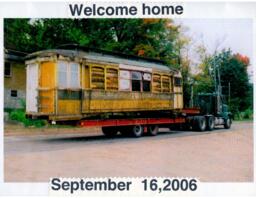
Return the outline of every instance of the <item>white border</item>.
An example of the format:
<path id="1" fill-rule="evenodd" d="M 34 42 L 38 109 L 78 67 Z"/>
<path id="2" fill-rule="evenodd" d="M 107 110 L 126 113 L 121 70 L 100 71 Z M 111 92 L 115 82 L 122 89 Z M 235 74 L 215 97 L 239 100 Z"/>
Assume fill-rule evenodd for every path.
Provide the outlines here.
<path id="1" fill-rule="evenodd" d="M 1 46 L 0 53 L 1 64 L 0 79 L 1 85 L 0 94 L 1 100 L 0 105 L 0 109 L 3 109 L 3 40 L 3 18 L 8 17 L 17 18 L 21 17 L 38 18 L 43 17 L 64 18 L 71 17 L 67 5 L 73 1 L 54 0 L 54 2 L 47 0 L 44 2 L 39 2 L 35 0 L 25 1 L 14 1 L 12 0 L 7 2 L 0 2 L 0 42 Z M 197 1 L 183 1 L 182 4 L 184 7 L 184 14 L 179 17 L 186 18 L 253 18 L 253 58 L 256 57 L 256 49 L 255 45 L 256 31 L 256 2 L 252 1 L 242 2 L 238 0 L 234 0 L 233 2 L 224 2 L 220 0 L 213 2 L 210 0 L 201 2 Z M 0 126 L 0 154 L 0 178 L 0 195 L 48 195 L 49 185 L 48 183 L 3 183 L 3 148 L 3 111 L 1 111 L 0 118 L 1 119 Z M 255 162 L 254 165 L 254 183 L 200 183 L 199 190 L 191 195 L 222 195 L 224 196 L 228 195 L 232 196 L 236 195 L 256 195 L 256 184 L 255 186 L 256 175 Z M 141 2 L 134 0 L 127 1 L 111 0 L 113 3 L 125 5 L 133 4 L 139 6 Z M 164 3 L 167 4 L 173 4 L 173 2 L 167 1 L 157 1 L 154 0 L 150 1 L 143 1 L 145 2 L 160 5 Z M 254 121 L 254 160 L 255 158 L 256 149 L 255 145 L 256 139 L 255 132 L 256 124 Z M 111 5 L 112 3 L 101 0 L 93 1 L 93 3 L 100 2 L 105 5 Z M 252 61 L 254 66 L 256 64 L 255 58 Z M 80 1 L 85 4 L 89 1 Z M 254 74 L 254 85 L 256 81 Z M 254 103 L 254 109 L 256 106 L 255 101 Z M 254 90 L 254 99 L 256 95 Z M 135 16 L 139 18 L 143 16 Z M 256 115 L 254 111 L 254 118 Z"/>

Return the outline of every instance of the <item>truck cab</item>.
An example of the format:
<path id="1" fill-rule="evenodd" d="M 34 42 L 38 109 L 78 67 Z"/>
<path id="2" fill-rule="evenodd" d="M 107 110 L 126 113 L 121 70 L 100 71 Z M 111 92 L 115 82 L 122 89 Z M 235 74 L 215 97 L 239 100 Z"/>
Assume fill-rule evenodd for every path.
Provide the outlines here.
<path id="1" fill-rule="evenodd" d="M 214 124 L 215 126 L 220 125 L 224 125 L 225 128 L 230 128 L 232 122 L 231 119 L 232 115 L 231 112 L 230 112 L 227 104 L 225 104 L 225 99 L 223 95 L 219 95 L 216 93 L 199 93 L 196 99 L 196 107 L 199 107 L 201 115 L 208 116 L 206 117 L 212 116 L 214 119 Z"/>

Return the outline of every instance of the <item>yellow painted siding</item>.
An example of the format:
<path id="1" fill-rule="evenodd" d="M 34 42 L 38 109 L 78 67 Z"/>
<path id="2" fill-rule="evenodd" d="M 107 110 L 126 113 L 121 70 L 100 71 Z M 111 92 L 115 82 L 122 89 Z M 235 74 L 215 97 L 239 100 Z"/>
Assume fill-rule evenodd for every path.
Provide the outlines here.
<path id="1" fill-rule="evenodd" d="M 87 89 L 91 88 L 90 87 L 90 82 L 89 71 L 89 67 L 87 66 L 82 66 L 82 72 L 83 70 L 82 74 L 83 72 L 82 77 L 82 88 Z"/>
<path id="2" fill-rule="evenodd" d="M 53 62 L 43 62 L 40 64 L 39 77 L 39 108 L 40 112 L 45 113 L 54 113 L 54 107 L 55 101 L 54 103 L 55 97 L 55 90 L 54 90 L 56 82 L 55 75 L 56 68 L 56 64 Z"/>
<path id="3" fill-rule="evenodd" d="M 66 115 L 70 114 L 71 115 L 80 114 L 81 106 L 81 101 L 79 100 L 58 100 L 58 114 L 61 115 Z"/>
<path id="4" fill-rule="evenodd" d="M 183 94 L 182 86 L 176 87 L 178 86 L 174 86 L 174 109 L 182 109 L 183 107 L 183 96 L 182 92 Z"/>
<path id="5" fill-rule="evenodd" d="M 4 87 L 7 89 L 21 90 L 25 91 L 26 89 L 26 72 L 25 65 L 21 63 L 11 63 L 11 76 L 9 77 L 5 77 L 4 80 Z"/>
<path id="6" fill-rule="evenodd" d="M 174 109 L 182 109 L 183 107 L 183 95 L 181 94 L 175 94 L 174 97 Z"/>
<path id="7" fill-rule="evenodd" d="M 74 90 L 65 88 L 65 90 L 57 87 L 57 79 L 56 75 L 58 74 L 56 62 L 47 61 L 39 63 L 39 88 L 40 92 L 39 97 L 40 113 L 44 113 L 53 116 L 62 116 L 72 118 L 85 116 L 85 113 L 87 117 L 90 113 L 111 112 L 148 111 L 155 110 L 155 111 L 181 109 L 183 108 L 183 103 L 182 86 L 174 86 L 174 76 L 170 73 L 162 71 L 152 71 L 151 92 L 120 91 L 118 90 L 119 80 L 119 70 L 117 65 L 110 65 L 101 63 L 97 64 L 84 61 L 81 67 L 80 74 L 81 90 L 79 86 Z"/>
<path id="8" fill-rule="evenodd" d="M 168 110 L 172 108 L 173 102 L 170 100 L 159 100 L 153 99 L 133 100 L 129 99 L 125 100 L 98 100 L 94 99 L 96 100 L 92 100 L 89 102 L 86 100 L 83 101 L 83 113 L 94 112 L 116 112 L 129 111 L 150 110 L 160 110 L 158 109 L 164 110 Z"/>

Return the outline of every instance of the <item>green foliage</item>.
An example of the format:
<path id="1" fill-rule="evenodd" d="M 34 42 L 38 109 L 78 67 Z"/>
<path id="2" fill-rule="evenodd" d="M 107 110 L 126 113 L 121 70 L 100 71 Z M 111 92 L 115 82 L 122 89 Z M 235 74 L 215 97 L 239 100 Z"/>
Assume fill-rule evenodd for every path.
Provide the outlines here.
<path id="1" fill-rule="evenodd" d="M 253 110 L 251 109 L 246 109 L 245 111 L 239 112 L 236 114 L 235 115 L 235 120 L 252 120 L 253 118 Z"/>
<path id="2" fill-rule="evenodd" d="M 194 82 L 193 86 L 195 95 L 201 92 L 215 92 L 213 73 L 214 66 L 218 65 L 221 76 L 221 83 L 223 87 L 223 94 L 227 96 L 229 93 L 228 88 L 230 83 L 230 106 L 231 110 L 234 114 L 238 114 L 252 108 L 253 104 L 253 91 L 252 86 L 248 82 L 247 67 L 249 63 L 249 59 L 239 54 L 233 54 L 231 50 L 225 50 L 211 54 L 207 54 L 207 50 L 204 46 L 200 46 L 197 51 L 201 60 L 199 66 L 200 72 L 193 76 L 190 71 L 190 62 L 189 58 L 184 56 L 181 52 L 190 41 L 187 37 L 182 35 L 182 27 L 174 24 L 172 20 L 168 19 L 4 19 L 4 41 L 5 47 L 19 51 L 32 52 L 45 49 L 55 48 L 60 45 L 70 43 L 74 43 L 89 47 L 97 48 L 129 54 L 159 59 L 163 60 L 171 66 L 181 70 L 183 76 L 184 104 L 188 106 L 191 90 L 191 83 Z M 24 115 L 20 112 L 16 112 L 12 116 L 29 126 L 29 121 L 24 120 Z"/>
<path id="3" fill-rule="evenodd" d="M 5 47 L 8 48 L 20 51 L 33 52 L 40 50 L 54 48 L 62 44 L 75 43 L 84 46 L 103 49 L 111 51 L 116 51 L 128 54 L 138 55 L 148 57 L 164 60 L 168 63 L 172 63 L 172 66 L 178 67 L 179 64 L 180 52 L 183 42 L 179 41 L 179 27 L 175 26 L 171 20 L 163 19 L 5 19 L 4 23 L 5 43 Z"/>
<path id="4" fill-rule="evenodd" d="M 183 98 L 184 106 L 186 107 L 190 107 L 191 90 L 192 82 L 190 67 L 190 62 L 189 60 L 184 58 L 181 62 L 181 70 L 183 81 Z"/>
<path id="5" fill-rule="evenodd" d="M 10 115 L 10 119 L 13 120 L 17 121 L 22 122 L 25 120 L 25 114 L 23 110 L 15 110 L 11 112 Z"/>
<path id="6" fill-rule="evenodd" d="M 5 19 L 4 22 L 4 31 L 5 37 L 4 42 L 5 46 L 8 46 L 8 48 L 15 49 L 23 51 L 31 51 L 31 44 L 32 46 L 30 35 L 31 37 L 31 27 L 29 23 L 29 19 Z"/>
<path id="7" fill-rule="evenodd" d="M 25 113 L 25 111 L 21 109 L 17 109 L 19 110 L 15 110 L 11 112 L 10 113 L 10 119 L 16 121 L 23 123 L 25 127 L 34 126 L 40 128 L 38 127 L 42 127 L 45 126 L 46 122 L 47 121 L 41 120 L 34 120 L 26 118 Z"/>
<path id="8" fill-rule="evenodd" d="M 252 109 L 253 102 L 253 96 L 252 85 L 249 84 L 249 80 L 247 71 L 247 67 L 249 63 L 249 58 L 245 57 L 238 54 L 233 54 L 231 50 L 223 50 L 213 55 L 206 54 L 205 51 L 201 50 L 202 63 L 199 65 L 201 72 L 193 77 L 196 83 L 195 92 L 197 94 L 201 92 L 215 92 L 214 83 L 214 71 L 216 72 L 217 68 L 219 68 L 222 88 L 222 93 L 227 99 L 230 93 L 230 101 L 226 101 L 229 105 L 231 111 L 235 117 L 245 117 L 242 115 L 249 115 L 242 112 L 248 112 L 247 108 L 248 109 Z M 218 79 L 215 80 L 218 81 Z"/>
<path id="9" fill-rule="evenodd" d="M 26 106 L 25 101 L 26 100 L 20 99 L 20 103 L 22 108 L 20 109 L 16 109 L 9 112 L 10 116 L 10 119 L 14 121 L 17 121 L 24 124 L 25 127 L 34 126 L 39 128 L 40 127 L 44 127 L 42 126 L 46 125 L 46 121 L 44 120 L 34 120 L 26 118 L 25 111 Z"/>

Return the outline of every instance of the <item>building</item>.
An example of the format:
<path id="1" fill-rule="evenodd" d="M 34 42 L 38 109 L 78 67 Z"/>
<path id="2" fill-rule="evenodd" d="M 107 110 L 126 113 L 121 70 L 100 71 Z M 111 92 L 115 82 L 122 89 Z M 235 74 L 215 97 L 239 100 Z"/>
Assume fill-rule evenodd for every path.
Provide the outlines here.
<path id="1" fill-rule="evenodd" d="M 25 65 L 24 58 L 27 54 L 25 53 L 7 49 L 4 49 L 4 109 L 7 110 L 13 109 L 22 108 L 22 101 L 25 101 L 26 93 L 26 70 Z"/>

